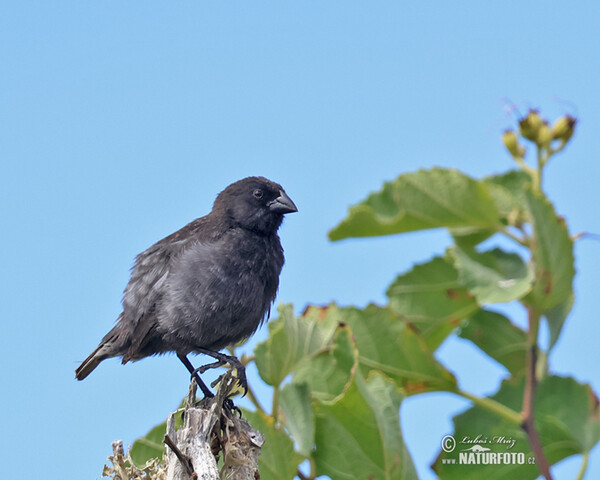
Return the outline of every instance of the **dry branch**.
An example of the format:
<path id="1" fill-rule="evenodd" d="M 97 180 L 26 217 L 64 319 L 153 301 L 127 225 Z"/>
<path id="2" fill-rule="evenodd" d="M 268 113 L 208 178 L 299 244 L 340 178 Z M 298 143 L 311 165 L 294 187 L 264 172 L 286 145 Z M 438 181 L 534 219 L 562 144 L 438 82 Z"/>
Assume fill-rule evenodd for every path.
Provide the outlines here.
<path id="1" fill-rule="evenodd" d="M 265 437 L 249 425 L 247 421 L 239 416 L 235 409 L 223 408 L 237 380 L 231 376 L 231 372 L 227 372 L 221 379 L 219 391 L 216 397 L 196 402 L 196 382 L 192 380 L 185 408 L 171 413 L 168 418 L 165 438 L 166 452 L 162 465 L 154 459 L 141 470 L 134 466 L 130 458 L 123 455 L 122 442 L 113 442 L 113 455 L 108 459 L 113 463 L 113 467 L 105 467 L 103 475 L 109 475 L 116 480 L 142 479 L 149 480 L 254 480 L 259 477 L 258 470 L 258 459 Z M 175 427 L 175 419 L 177 415 L 183 415 L 183 425 L 178 431 Z M 218 461 L 221 454 L 223 459 L 221 470 L 219 472 Z M 147 468 L 152 463 L 152 469 Z"/>

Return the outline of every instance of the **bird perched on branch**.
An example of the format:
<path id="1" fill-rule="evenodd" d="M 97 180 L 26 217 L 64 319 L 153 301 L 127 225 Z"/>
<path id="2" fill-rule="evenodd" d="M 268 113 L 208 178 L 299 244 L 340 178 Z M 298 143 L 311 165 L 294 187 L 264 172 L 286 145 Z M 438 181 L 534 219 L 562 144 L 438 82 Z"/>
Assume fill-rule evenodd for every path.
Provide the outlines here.
<path id="1" fill-rule="evenodd" d="M 122 364 L 173 350 L 195 379 L 206 397 L 213 395 L 197 374 L 228 363 L 236 368 L 241 386 L 247 389 L 244 368 L 237 358 L 218 352 L 223 348 L 250 337 L 268 316 L 278 288 L 280 272 L 284 262 L 283 250 L 277 232 L 285 214 L 298 211 L 296 207 L 280 185 L 261 177 L 248 177 L 230 185 L 217 196 L 211 212 L 161 240 L 137 256 L 123 299 L 123 309 L 114 328 L 103 338 L 99 345 L 76 370 L 76 378 L 83 381 L 105 358 L 122 357 Z M 215 358 L 216 362 L 195 369 L 186 356 L 190 353 L 203 353 Z"/>

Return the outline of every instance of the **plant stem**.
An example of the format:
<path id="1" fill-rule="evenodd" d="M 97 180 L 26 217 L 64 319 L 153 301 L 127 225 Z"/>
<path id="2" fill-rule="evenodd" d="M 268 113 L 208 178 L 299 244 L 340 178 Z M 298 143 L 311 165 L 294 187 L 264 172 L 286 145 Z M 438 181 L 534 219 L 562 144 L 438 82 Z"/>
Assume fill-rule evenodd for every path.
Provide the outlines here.
<path id="1" fill-rule="evenodd" d="M 545 165 L 549 158 L 549 156 L 544 154 L 544 149 L 541 145 L 537 145 L 537 169 L 533 169 L 530 173 L 532 177 L 532 188 L 535 193 L 541 193 L 542 189 L 542 181 L 543 169 Z"/>
<path id="2" fill-rule="evenodd" d="M 564 145 L 553 151 L 549 145 L 542 146 L 538 145 L 537 150 L 537 159 L 538 167 L 537 169 L 539 193 L 542 189 L 542 180 L 543 172 L 544 168 L 552 156 L 556 153 L 564 148 Z"/>
<path id="3" fill-rule="evenodd" d="M 521 168 L 523 170 L 532 176 L 534 175 L 535 171 L 536 170 L 532 168 L 526 163 L 525 162 L 522 157 L 513 157 L 515 161 Z"/>
<path id="4" fill-rule="evenodd" d="M 584 452 L 582 455 L 582 464 L 578 473 L 576 480 L 583 480 L 587 469 L 589 458 L 589 452 Z"/>
<path id="5" fill-rule="evenodd" d="M 492 399 L 485 397 L 481 397 L 459 389 L 456 389 L 454 393 L 470 400 L 477 406 L 493 413 L 513 424 L 518 425 L 522 424 L 522 418 L 519 413 Z"/>
<path id="6" fill-rule="evenodd" d="M 537 385 L 536 373 L 537 351 L 537 343 L 540 315 L 533 307 L 527 305 L 528 319 L 528 343 L 526 373 L 526 380 L 523 397 L 522 418 L 521 427 L 525 432 L 528 438 L 532 451 L 536 458 L 539 471 L 547 480 L 552 480 L 549 463 L 544 453 L 538 433 L 535 427 L 535 414 L 534 407 Z"/>
<path id="7" fill-rule="evenodd" d="M 555 148 L 554 149 L 550 148 L 549 153 L 549 157 L 562 151 L 565 147 L 567 143 L 567 141 L 562 140 L 559 146 Z"/>
<path id="8" fill-rule="evenodd" d="M 523 238 L 516 235 L 511 232 L 504 226 L 499 230 L 505 235 L 519 244 L 526 247 L 529 245 L 528 240 L 527 238 Z"/>
<path id="9" fill-rule="evenodd" d="M 275 386 L 273 391 L 272 406 L 272 410 L 271 415 L 276 423 L 278 420 L 279 407 L 278 403 L 279 393 L 279 385 L 278 385 L 276 386 Z"/>
<path id="10" fill-rule="evenodd" d="M 259 402 L 256 396 L 250 386 L 249 384 L 247 388 L 247 393 L 246 395 L 247 397 L 255 407 L 257 410 L 266 415 L 267 415 L 267 413 Z"/>

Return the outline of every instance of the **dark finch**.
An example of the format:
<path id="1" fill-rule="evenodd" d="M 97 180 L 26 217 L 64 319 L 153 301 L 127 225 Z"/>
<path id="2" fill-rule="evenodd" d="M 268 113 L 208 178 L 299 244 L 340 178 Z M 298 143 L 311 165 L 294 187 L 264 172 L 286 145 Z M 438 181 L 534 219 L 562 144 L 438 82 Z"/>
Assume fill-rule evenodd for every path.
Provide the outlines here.
<path id="1" fill-rule="evenodd" d="M 114 328 L 103 338 L 100 344 L 76 370 L 76 379 L 83 380 L 105 358 L 122 357 L 122 364 L 156 354 L 174 351 L 197 381 L 206 396 L 213 396 L 196 372 L 228 363 L 237 368 L 240 383 L 246 387 L 243 365 L 235 358 L 217 351 L 249 337 L 268 316 L 278 288 L 280 272 L 284 262 L 283 250 L 277 232 L 285 214 L 298 211 L 281 186 L 262 177 L 248 177 L 230 185 L 218 195 L 209 214 L 193 221 L 178 231 L 161 240 L 137 256 L 123 299 L 123 309 Z M 187 359 L 188 353 L 203 353 L 216 358 L 216 362 L 196 370 Z"/>

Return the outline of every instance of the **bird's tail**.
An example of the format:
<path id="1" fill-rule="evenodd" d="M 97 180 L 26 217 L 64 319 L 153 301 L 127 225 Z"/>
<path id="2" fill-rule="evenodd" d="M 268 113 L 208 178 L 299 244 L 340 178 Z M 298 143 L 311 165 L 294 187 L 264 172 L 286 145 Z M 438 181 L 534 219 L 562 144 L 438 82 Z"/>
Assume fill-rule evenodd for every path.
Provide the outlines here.
<path id="1" fill-rule="evenodd" d="M 115 326 L 102 340 L 99 345 L 80 365 L 75 372 L 76 380 L 82 380 L 85 378 L 105 359 L 117 356 L 122 355 L 121 343 L 122 337 L 122 326 L 119 321 Z"/>
<path id="2" fill-rule="evenodd" d="M 75 371 L 75 375 L 77 380 L 82 380 L 88 376 L 99 364 L 102 361 L 110 356 L 106 353 L 105 344 L 100 344 L 80 365 Z"/>

